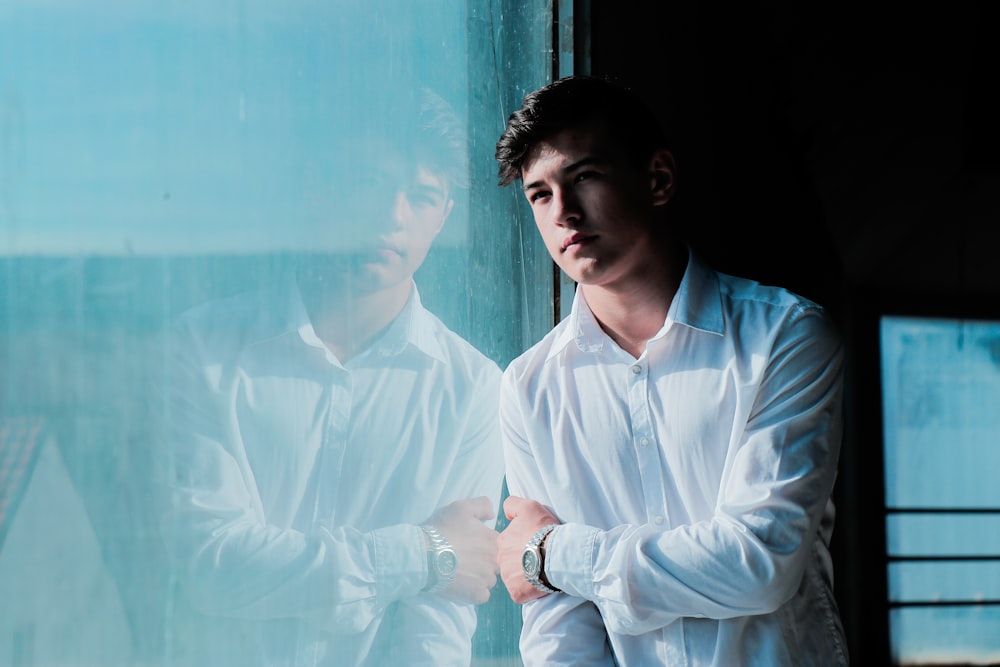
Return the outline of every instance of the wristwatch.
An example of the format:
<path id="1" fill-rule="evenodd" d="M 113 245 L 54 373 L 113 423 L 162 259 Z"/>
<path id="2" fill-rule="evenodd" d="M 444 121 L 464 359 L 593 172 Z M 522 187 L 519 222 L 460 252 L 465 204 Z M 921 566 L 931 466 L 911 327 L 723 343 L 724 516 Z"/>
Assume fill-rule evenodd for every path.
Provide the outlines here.
<path id="1" fill-rule="evenodd" d="M 549 524 L 538 530 L 525 547 L 522 556 L 522 566 L 525 578 L 537 590 L 547 593 L 559 592 L 551 586 L 544 580 L 544 555 L 541 548 L 543 541 L 558 524 Z"/>
<path id="2" fill-rule="evenodd" d="M 457 555 L 451 545 L 437 529 L 429 525 L 420 526 L 428 540 L 428 582 L 423 591 L 430 593 L 437 593 L 442 591 L 454 580 L 458 563 Z"/>

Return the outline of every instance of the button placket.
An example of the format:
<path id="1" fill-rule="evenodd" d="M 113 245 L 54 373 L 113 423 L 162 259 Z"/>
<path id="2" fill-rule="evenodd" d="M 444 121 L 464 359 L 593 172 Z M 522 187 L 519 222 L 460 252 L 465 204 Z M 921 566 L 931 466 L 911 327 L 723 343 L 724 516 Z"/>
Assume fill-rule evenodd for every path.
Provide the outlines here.
<path id="1" fill-rule="evenodd" d="M 628 372 L 628 393 L 634 450 L 638 463 L 647 517 L 659 526 L 666 522 L 665 507 L 665 491 L 658 448 L 653 446 L 655 440 L 649 404 L 648 364 L 640 361 L 631 365 Z"/>
<path id="2" fill-rule="evenodd" d="M 353 383 L 350 374 L 345 371 L 340 371 L 333 376 L 328 394 L 327 414 L 323 431 L 323 440 L 319 463 L 322 483 L 317 491 L 320 508 L 329 508 L 329 513 L 325 514 L 331 522 L 336 523 L 336 497 L 341 484 L 353 399 Z"/>

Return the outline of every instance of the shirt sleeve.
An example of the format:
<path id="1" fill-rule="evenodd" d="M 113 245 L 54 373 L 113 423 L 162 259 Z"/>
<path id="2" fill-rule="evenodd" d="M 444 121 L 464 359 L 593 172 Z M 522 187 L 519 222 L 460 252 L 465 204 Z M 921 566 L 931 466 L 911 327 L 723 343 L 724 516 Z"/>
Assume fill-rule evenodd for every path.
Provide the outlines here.
<path id="1" fill-rule="evenodd" d="M 498 411 L 501 372 L 497 366 L 484 364 L 478 369 L 464 399 L 468 405 L 464 424 L 461 449 L 451 465 L 447 480 L 445 495 L 440 502 L 442 506 L 454 500 L 484 496 L 488 497 L 494 510 L 499 512 L 504 476 L 504 460 Z M 492 527 L 496 519 L 486 522 Z"/>
<path id="2" fill-rule="evenodd" d="M 451 601 L 436 595 L 422 594 L 399 601 L 394 614 L 391 664 L 464 667 L 471 663 L 472 639 L 477 627 L 476 606 Z M 461 449 L 452 466 L 445 486 L 448 495 L 439 504 L 444 505 L 454 500 L 483 496 L 489 497 L 493 507 L 498 509 L 502 490 L 504 467 L 497 410 L 500 372 L 497 367 L 484 365 L 465 398 L 469 405 Z M 493 518 L 485 522 L 492 528 L 495 522 Z"/>
<path id="3" fill-rule="evenodd" d="M 609 630 L 625 634 L 641 634 L 664 626 L 681 617 L 722 619 L 773 612 L 795 594 L 806 570 L 835 481 L 842 429 L 842 346 L 822 312 L 812 308 L 797 308 L 773 341 L 769 358 L 754 392 L 746 424 L 729 453 L 714 515 L 710 519 L 666 530 L 654 525 L 623 525 L 604 530 L 578 524 L 561 525 L 548 538 L 545 573 L 554 585 L 597 606 Z"/>
<path id="4" fill-rule="evenodd" d="M 561 593 L 553 593 L 522 605 L 522 630 L 520 640 L 520 652 L 525 667 L 544 666 L 610 667 L 614 664 L 608 643 L 607 633 L 598 608 L 591 601 Z M 518 390 L 514 387 L 512 375 L 505 375 L 501 389 L 500 404 L 500 420 L 508 488 L 511 495 L 532 499 L 553 508 L 524 433 L 524 416 L 517 401 Z"/>
<path id="5" fill-rule="evenodd" d="M 427 569 L 423 534 L 418 526 L 400 524 L 366 532 L 347 527 L 330 528 L 320 525 L 309 532 L 268 524 L 254 482 L 254 474 L 239 443 L 235 419 L 225 417 L 233 410 L 225 393 L 206 377 L 216 370 L 199 352 L 197 340 L 179 326 L 169 336 L 170 361 L 167 370 L 168 439 L 158 459 L 161 530 L 176 569 L 177 579 L 195 607 L 203 613 L 249 619 L 298 618 L 332 633 L 354 633 L 365 629 L 392 601 L 417 594 L 426 583 Z"/>

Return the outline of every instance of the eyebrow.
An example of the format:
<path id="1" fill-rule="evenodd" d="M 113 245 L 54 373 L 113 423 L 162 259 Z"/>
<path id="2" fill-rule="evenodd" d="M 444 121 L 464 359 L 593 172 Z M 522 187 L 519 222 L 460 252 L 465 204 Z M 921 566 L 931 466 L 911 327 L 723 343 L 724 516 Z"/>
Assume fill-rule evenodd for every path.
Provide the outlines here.
<path id="1" fill-rule="evenodd" d="M 435 196 L 443 200 L 448 198 L 448 194 L 447 186 L 445 184 L 437 185 L 428 184 L 428 183 L 417 182 L 409 189 L 413 192 L 428 196 Z"/>
<path id="2" fill-rule="evenodd" d="M 422 164 L 418 164 L 410 189 L 427 193 L 433 192 L 447 198 L 449 186 L 448 178 L 438 170 L 430 168 Z"/>
<path id="3" fill-rule="evenodd" d="M 569 173 L 583 167 L 593 164 L 604 164 L 608 162 L 607 158 L 600 155 L 589 155 L 560 169 L 561 173 Z M 522 186 L 523 191 L 527 191 L 535 188 L 544 186 L 543 181 L 533 181 Z"/>

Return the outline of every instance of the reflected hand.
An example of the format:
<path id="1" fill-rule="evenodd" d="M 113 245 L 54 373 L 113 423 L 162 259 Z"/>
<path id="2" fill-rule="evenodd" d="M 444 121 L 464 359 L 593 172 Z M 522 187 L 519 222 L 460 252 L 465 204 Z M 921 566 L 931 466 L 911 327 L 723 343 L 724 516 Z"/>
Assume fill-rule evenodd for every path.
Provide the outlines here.
<path id="1" fill-rule="evenodd" d="M 549 524 L 557 524 L 561 523 L 553 513 L 536 501 L 513 496 L 509 496 L 504 503 L 505 514 L 510 521 L 509 525 L 500 533 L 498 562 L 502 579 L 512 599 L 519 604 L 548 595 L 530 584 L 525 578 L 522 565 L 522 555 L 527 544 L 539 529 Z"/>
<path id="2" fill-rule="evenodd" d="M 437 510 L 427 522 L 437 529 L 449 541 L 457 556 L 457 568 L 454 580 L 440 593 L 443 597 L 462 602 L 481 604 L 489 599 L 490 591 L 496 584 L 498 571 L 497 562 L 497 532 L 482 522 L 495 518 L 495 510 L 488 497 L 481 497 L 458 500 Z"/>

